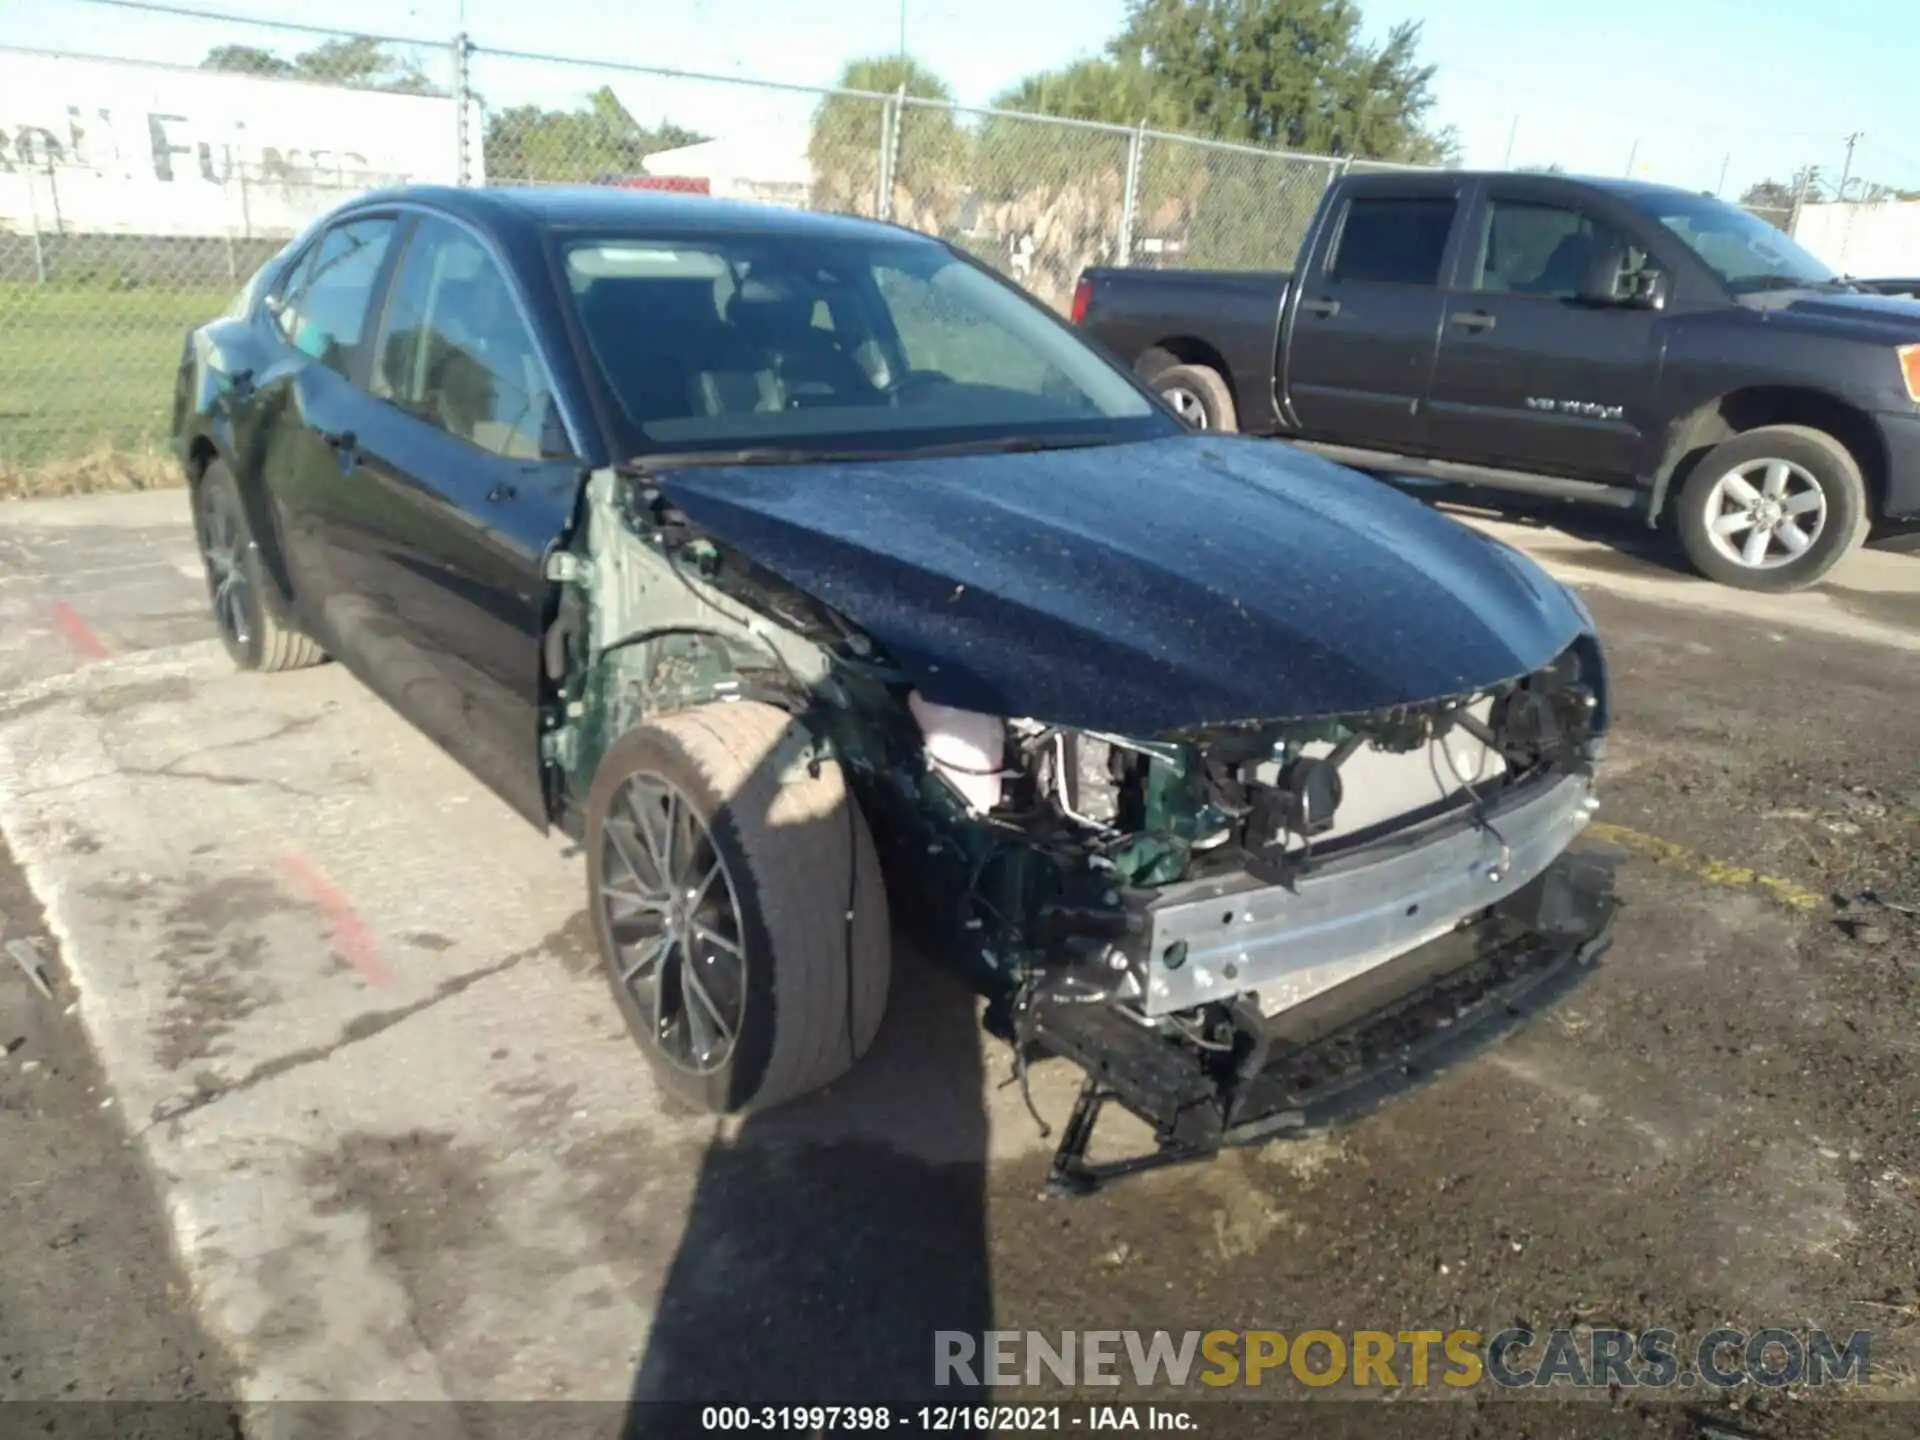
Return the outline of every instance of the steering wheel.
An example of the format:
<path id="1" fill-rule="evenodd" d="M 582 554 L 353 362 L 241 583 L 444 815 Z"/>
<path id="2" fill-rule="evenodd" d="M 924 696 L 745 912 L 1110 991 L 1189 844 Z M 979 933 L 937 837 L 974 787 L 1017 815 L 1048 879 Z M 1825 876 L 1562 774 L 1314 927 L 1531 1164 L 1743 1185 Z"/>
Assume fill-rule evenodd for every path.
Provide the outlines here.
<path id="1" fill-rule="evenodd" d="M 892 386 L 888 392 L 888 403 L 895 408 L 916 403 L 931 393 L 954 384 L 952 378 L 940 372 L 928 371 L 910 371 Z"/>

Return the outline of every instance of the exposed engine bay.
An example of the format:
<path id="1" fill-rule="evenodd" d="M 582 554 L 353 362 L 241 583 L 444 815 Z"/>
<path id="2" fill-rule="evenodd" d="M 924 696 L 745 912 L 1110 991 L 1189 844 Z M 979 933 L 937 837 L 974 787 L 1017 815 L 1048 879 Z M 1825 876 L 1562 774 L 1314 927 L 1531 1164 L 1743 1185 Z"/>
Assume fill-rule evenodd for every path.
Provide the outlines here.
<path id="1" fill-rule="evenodd" d="M 1569 935 L 1587 959 L 1605 942 L 1604 875 L 1557 862 L 1596 807 L 1591 780 L 1602 746 L 1601 699 L 1572 650 L 1543 670 L 1486 691 L 1369 715 L 1227 726 L 1147 741 L 913 706 L 925 738 L 927 767 L 981 826 L 1020 834 L 984 848 L 967 876 L 965 925 L 982 937 L 981 959 L 1014 989 L 1008 1025 L 1016 1045 L 1069 1054 L 1089 1071 L 1080 1117 L 1064 1142 L 1059 1179 L 1083 1178 L 1086 1137 L 1102 1099 L 1115 1097 L 1156 1126 L 1166 1158 L 1305 1124 L 1313 1078 L 1298 1042 L 1325 1038 L 1344 1000 L 1377 1026 L 1380 1001 L 1446 975 L 1405 961 L 1459 961 L 1495 942 Z M 1470 1005 L 1443 985 L 1432 993 L 1436 1035 L 1490 1002 L 1496 976 L 1488 973 Z M 1349 1053 L 1317 1080 L 1322 1095 L 1383 1056 Z M 1292 1053 L 1292 1086 L 1277 1094 L 1270 1062 Z M 1405 1049 L 1407 1015 L 1393 1017 L 1401 1028 L 1384 1057 Z"/>
<path id="2" fill-rule="evenodd" d="M 946 706 L 859 624 L 692 527 L 657 490 L 602 471 L 590 481 L 582 543 L 554 561 L 566 595 L 547 645 L 547 670 L 560 695 L 544 746 L 558 797 L 581 792 L 607 740 L 649 712 L 750 696 L 787 707 L 852 780 L 887 865 L 889 893 L 914 892 L 932 941 L 965 967 L 990 1000 L 990 1025 L 1013 1045 L 1017 1073 L 1045 1053 L 1067 1057 L 1087 1072 L 1082 1098 L 1056 1153 L 1055 1180 L 1082 1189 L 1114 1172 L 1178 1160 L 1318 1122 L 1323 1110 L 1423 1068 L 1411 1057 L 1499 1029 L 1606 947 L 1613 907 L 1606 874 L 1566 851 L 1597 805 L 1591 789 L 1608 722 L 1604 659 L 1588 633 L 1532 671 L 1424 702 L 1350 714 L 1246 720 L 1132 736 Z M 1085 1149 L 1102 1105 L 1115 1099 L 1153 1126 L 1159 1150 L 1118 1166 L 1090 1166 Z"/>

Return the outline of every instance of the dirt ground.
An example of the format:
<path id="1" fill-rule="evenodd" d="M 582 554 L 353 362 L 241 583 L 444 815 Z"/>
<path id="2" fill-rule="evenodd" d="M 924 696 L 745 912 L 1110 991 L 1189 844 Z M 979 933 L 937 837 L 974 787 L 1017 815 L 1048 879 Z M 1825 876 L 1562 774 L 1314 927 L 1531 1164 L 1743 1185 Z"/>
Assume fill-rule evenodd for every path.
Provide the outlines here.
<path id="1" fill-rule="evenodd" d="M 1920 651 L 1699 605 L 1621 579 L 1644 561 L 1606 551 L 1579 559 L 1615 671 L 1617 720 L 1600 815 L 1621 837 L 1622 912 L 1614 949 L 1583 987 L 1516 1036 L 1366 1119 L 1332 1133 L 1133 1179 L 1082 1201 L 1042 1198 L 1046 1144 L 1002 1139 L 1017 1100 L 987 1116 L 962 1103 L 913 1115 L 927 1154 L 819 1121 L 825 1111 L 993 1088 L 1005 1066 L 958 991 L 903 965 L 870 1083 L 707 1143 L 635 1126 L 567 1141 L 568 1125 L 620 1103 L 581 1084 L 519 1095 L 526 1127 L 481 1148 L 431 1118 L 446 1083 L 430 1068 L 381 1120 L 315 1052 L 194 1115 L 238 1127 L 275 1084 L 306 1084 L 278 1117 L 338 1105 L 328 1145 L 300 1155 L 293 1179 L 320 1226 L 352 1223 L 403 1306 L 409 1333 L 451 1376 L 502 1368 L 518 1353 L 498 1335 L 584 1254 L 607 1264 L 605 1284 L 549 1308 L 566 1329 L 555 1349 L 631 1369 L 635 1393 L 850 1401 L 924 1392 L 929 1330 L 1372 1329 L 1589 1326 L 1872 1331 L 1871 1384 L 1844 1397 L 1799 1389 L 1634 1393 L 1569 1405 L 1478 1390 L 1441 1404 L 1195 1403 L 1191 1391 L 1150 1397 L 1196 1416 L 1195 1434 L 1501 1437 L 1911 1437 L 1920 1418 Z M 152 1181 L 61 991 L 46 1001 L 8 960 L 0 972 L 0 1151 L 10 1172 L 0 1200 L 0 1398 L 67 1405 L 34 1413 L 68 1427 L 110 1415 L 104 1434 L 230 1435 L 248 1371 L 202 1334 Z M 334 1045 L 362 1077 L 420 1026 L 500 984 L 591 970 L 580 929 L 555 926 L 546 944 L 387 1010 Z M 464 1418 L 465 1433 L 617 1432 L 629 1417 L 608 1404 L 565 1410 L 493 1406 Z M 552 1137 L 574 1238 L 521 1239 L 512 1184 L 545 1183 L 528 1158 Z M 197 808 L 260 806 L 275 826 L 306 810 L 272 769 L 194 789 Z M 98 637 L 103 652 L 146 634 L 175 645 L 174 595 L 153 582 Z M 439 847 L 504 845 L 512 819 L 469 811 L 418 822 Z M 1920 595 L 1866 590 L 1850 601 L 1880 627 L 1920 636 Z M 374 721 L 350 706 L 352 776 L 399 776 Z M 636 1194 L 671 1172 L 688 1194 L 683 1217 L 635 1228 Z M 39 908 L 0 856 L 5 939 L 42 934 Z M 540 1045 L 503 1022 L 460 1048 L 506 1066 Z M 597 1328 L 629 1302 L 647 1314 L 643 1343 L 621 1351 Z M 160 709 L 187 704 L 197 680 L 141 682 Z M 435 922 L 425 960 L 450 964 L 466 940 Z M 77 1401 L 199 1401 L 137 1412 L 71 1409 Z M 344 696 L 350 683 L 320 675 L 312 693 Z M 266 1320 L 244 1342 L 271 1361 Z M 558 1072 L 573 1058 L 550 1049 L 531 1058 Z"/>
<path id="2" fill-rule="evenodd" d="M 1629 858 L 1615 949 L 1583 991 L 1493 1053 L 1342 1134 L 1229 1158 L 1202 1177 L 1152 1177 L 1075 1207 L 1046 1207 L 1011 1182 L 992 1234 L 997 1326 L 1048 1329 L 1088 1323 L 1186 1328 L 1409 1323 L 1705 1329 L 1814 1321 L 1833 1331 L 1872 1330 L 1882 1393 L 1914 1397 L 1920 1341 L 1920 919 L 1920 678 L 1910 657 L 1741 622 L 1699 627 L 1672 609 L 1590 594 L 1617 675 L 1618 732 L 1603 790 L 1606 820 L 1807 888 L 1823 902 L 1805 911 L 1686 861 Z M 1748 1391 L 1733 1433 L 1824 1435 L 1920 1434 L 1920 1405 L 1837 1406 L 1801 1393 Z M 1659 1399 L 1650 1404 L 1651 1434 L 1694 1412 Z M 1477 1420 L 1487 1434 L 1523 1433 L 1526 1415 Z"/>
<path id="3" fill-rule="evenodd" d="M 234 1367 L 198 1324 L 148 1172 L 75 1017 L 67 1011 L 72 999 L 55 958 L 41 968 L 54 997 L 44 997 L 10 957 L 0 967 L 0 1150 L 7 1175 L 0 1192 L 0 1410 L 7 1433 L 30 1434 L 34 1417 L 94 1425 L 108 1416 L 90 1402 L 139 1401 L 192 1402 L 113 1410 L 118 1433 L 160 1440 L 195 1440 L 232 1434 L 226 1400 L 234 1393 Z M 45 957 L 58 955 L 44 931 L 40 909 L 9 855 L 0 847 L 0 941 L 31 940 Z M 58 1402 L 36 1413 L 14 1402 Z"/>

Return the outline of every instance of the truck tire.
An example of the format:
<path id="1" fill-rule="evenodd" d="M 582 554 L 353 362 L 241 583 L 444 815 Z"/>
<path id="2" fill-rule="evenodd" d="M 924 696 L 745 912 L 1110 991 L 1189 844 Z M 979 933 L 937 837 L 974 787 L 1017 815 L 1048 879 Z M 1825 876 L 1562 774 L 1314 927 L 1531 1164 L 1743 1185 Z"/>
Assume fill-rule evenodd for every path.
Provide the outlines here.
<path id="1" fill-rule="evenodd" d="M 224 646 L 235 664 L 243 670 L 274 672 L 310 667 L 328 658 L 317 644 L 297 631 L 280 613 L 267 580 L 236 481 L 222 461 L 210 462 L 192 489 L 196 538 L 207 577 L 209 601 Z"/>
<path id="2" fill-rule="evenodd" d="M 1203 365 L 1176 365 L 1155 374 L 1149 382 L 1151 388 L 1192 428 L 1208 431 L 1231 432 L 1237 430 L 1237 418 L 1232 394 L 1224 379 L 1217 371 Z"/>
<path id="3" fill-rule="evenodd" d="M 888 903 L 872 837 L 839 766 L 830 759 L 808 766 L 806 731 L 784 711 L 755 701 L 703 705 L 642 724 L 612 743 L 599 765 L 585 811 L 590 913 L 617 1004 L 664 1089 L 699 1110 L 726 1114 L 765 1109 L 826 1085 L 848 1071 L 874 1040 L 887 1003 L 891 959 Z"/>
<path id="4" fill-rule="evenodd" d="M 1808 427 L 1778 424 L 1743 432 L 1720 444 L 1701 459 L 1683 488 L 1676 509 L 1677 528 L 1689 558 L 1701 573 L 1722 584 L 1753 591 L 1785 594 L 1814 584 L 1865 541 L 1871 523 L 1866 488 L 1853 454 L 1831 435 Z"/>

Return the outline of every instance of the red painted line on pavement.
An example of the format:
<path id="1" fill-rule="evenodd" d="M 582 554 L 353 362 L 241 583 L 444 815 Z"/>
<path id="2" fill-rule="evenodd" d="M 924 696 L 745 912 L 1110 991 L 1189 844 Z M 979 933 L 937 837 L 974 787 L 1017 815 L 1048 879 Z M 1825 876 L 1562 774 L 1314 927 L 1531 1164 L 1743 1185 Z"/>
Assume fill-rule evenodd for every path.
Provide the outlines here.
<path id="1" fill-rule="evenodd" d="M 385 989 L 395 982 L 395 975 L 382 959 L 374 935 L 346 895 L 323 871 L 303 856 L 296 854 L 283 858 L 282 869 L 320 913 L 329 928 L 336 955 L 372 986 Z"/>
<path id="2" fill-rule="evenodd" d="M 89 662 L 102 660 L 108 657 L 109 650 L 96 633 L 70 604 L 62 599 L 51 603 L 52 618 L 56 627 L 71 646 Z"/>

